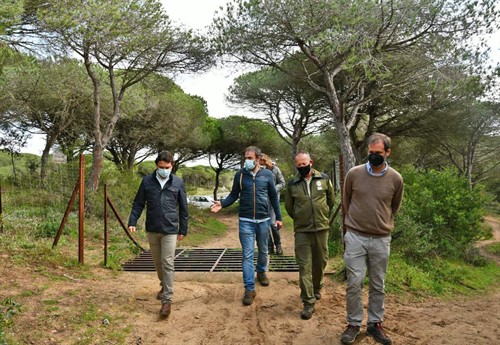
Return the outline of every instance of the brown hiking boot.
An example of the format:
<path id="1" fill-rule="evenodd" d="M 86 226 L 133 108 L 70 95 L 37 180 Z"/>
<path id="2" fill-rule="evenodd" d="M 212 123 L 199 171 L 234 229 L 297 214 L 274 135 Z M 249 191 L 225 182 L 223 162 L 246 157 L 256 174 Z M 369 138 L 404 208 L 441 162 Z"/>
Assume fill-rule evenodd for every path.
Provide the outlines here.
<path id="1" fill-rule="evenodd" d="M 314 293 L 314 297 L 315 295 L 316 300 L 320 300 L 321 298 L 321 290 L 315 290 Z"/>
<path id="2" fill-rule="evenodd" d="M 392 344 L 392 340 L 386 335 L 381 323 L 375 323 L 373 324 L 369 324 L 366 331 L 367 334 L 373 336 L 373 337 L 377 342 L 385 345 L 389 345 Z"/>
<path id="3" fill-rule="evenodd" d="M 157 300 L 161 300 L 163 291 L 163 288 L 157 293 L 156 298 Z"/>
<path id="4" fill-rule="evenodd" d="M 255 290 L 245 290 L 244 296 L 242 300 L 243 305 L 251 305 L 256 296 L 256 294 Z"/>
<path id="5" fill-rule="evenodd" d="M 170 315 L 171 311 L 171 303 L 163 303 L 160 311 L 160 315 L 164 317 L 168 317 Z"/>
<path id="6" fill-rule="evenodd" d="M 267 277 L 266 272 L 257 272 L 257 279 L 263 287 L 264 286 L 268 286 L 269 284 L 269 279 Z"/>
<path id="7" fill-rule="evenodd" d="M 348 345 L 353 343 L 360 332 L 360 326 L 348 325 L 346 329 L 342 334 L 341 339 L 342 343 Z"/>

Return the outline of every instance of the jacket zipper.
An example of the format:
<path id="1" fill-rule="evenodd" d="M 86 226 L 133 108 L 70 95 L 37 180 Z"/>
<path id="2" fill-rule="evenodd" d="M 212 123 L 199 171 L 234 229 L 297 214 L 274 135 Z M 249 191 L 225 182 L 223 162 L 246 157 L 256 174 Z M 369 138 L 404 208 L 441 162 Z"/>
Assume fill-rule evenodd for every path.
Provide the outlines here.
<path id="1" fill-rule="evenodd" d="M 314 230 L 316 227 L 315 216 L 313 200 L 313 187 L 312 189 L 313 183 L 313 177 L 311 177 L 311 180 L 309 184 L 310 195 L 309 196 L 311 206 L 313 222 Z M 307 181 L 304 181 L 306 185 L 306 192 L 308 192 L 307 189 Z"/>
<path id="2" fill-rule="evenodd" d="M 253 219 L 256 219 L 256 175 L 254 175 L 253 178 L 253 186 L 254 202 L 254 206 Z"/>

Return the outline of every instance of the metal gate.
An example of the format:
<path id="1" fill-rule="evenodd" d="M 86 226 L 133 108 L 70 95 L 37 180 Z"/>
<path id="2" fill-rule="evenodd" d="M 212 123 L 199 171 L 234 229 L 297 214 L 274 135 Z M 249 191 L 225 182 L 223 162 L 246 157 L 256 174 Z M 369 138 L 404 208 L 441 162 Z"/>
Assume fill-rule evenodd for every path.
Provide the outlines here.
<path id="1" fill-rule="evenodd" d="M 181 249 L 183 248 L 176 249 L 175 263 L 175 271 L 182 272 L 235 272 L 243 270 L 241 267 L 242 253 L 241 249 L 227 248 L 205 249 L 197 248 Z M 154 264 L 149 250 L 142 253 L 132 260 L 126 262 L 122 265 L 123 271 L 146 271 L 155 271 Z M 280 256 L 270 255 L 270 260 L 268 270 L 278 272 L 294 272 L 298 271 L 298 267 L 293 256 Z M 256 262 L 257 256 L 257 249 L 254 256 L 254 263 Z"/>

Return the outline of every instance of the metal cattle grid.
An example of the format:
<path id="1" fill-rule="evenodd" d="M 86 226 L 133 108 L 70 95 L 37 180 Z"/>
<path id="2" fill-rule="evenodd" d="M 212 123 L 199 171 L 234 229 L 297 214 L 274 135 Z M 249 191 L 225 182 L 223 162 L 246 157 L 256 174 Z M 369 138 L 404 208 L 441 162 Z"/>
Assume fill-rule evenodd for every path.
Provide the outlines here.
<path id="1" fill-rule="evenodd" d="M 174 264 L 175 266 L 175 271 L 182 272 L 234 272 L 241 271 L 241 249 L 227 248 L 212 248 L 208 249 L 204 248 L 177 248 Z M 123 271 L 148 272 L 156 271 L 154 265 L 150 250 L 141 253 L 141 254 L 135 258 L 126 262 L 122 265 Z M 269 271 L 282 272 L 294 272 L 298 271 L 298 267 L 293 256 L 284 256 L 270 255 Z M 254 263 L 257 258 L 257 249 L 254 256 Z"/>

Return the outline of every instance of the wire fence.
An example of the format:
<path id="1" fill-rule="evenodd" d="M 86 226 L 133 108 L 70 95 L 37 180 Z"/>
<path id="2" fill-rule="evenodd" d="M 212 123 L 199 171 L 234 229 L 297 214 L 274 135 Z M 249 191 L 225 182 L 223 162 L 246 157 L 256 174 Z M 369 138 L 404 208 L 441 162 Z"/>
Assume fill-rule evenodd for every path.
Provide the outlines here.
<path id="1" fill-rule="evenodd" d="M 0 165 L 0 173 L 1 227 L 5 236 L 25 238 L 25 241 L 44 238 L 51 241 L 55 238 L 74 190 L 78 191 L 78 187 L 80 168 L 78 162 L 57 163 L 51 162 L 48 167 L 46 178 L 42 182 L 38 171 L 29 169 L 28 165 L 17 161 L 15 174 L 11 173 L 12 166 Z M 103 243 L 104 235 L 104 184 L 107 184 L 108 197 L 112 202 L 115 210 L 125 224 L 131 204 L 140 181 L 140 175 L 118 173 L 114 167 L 105 166 L 101 172 L 100 187 L 96 193 L 85 191 L 85 237 L 94 243 Z M 113 212 L 108 212 L 108 229 L 110 248 L 112 252 L 123 247 L 134 247 L 133 242 L 128 240 L 122 225 L 115 217 Z M 69 210 L 67 221 L 63 230 L 61 238 L 77 239 L 79 234 L 78 196 Z M 86 157 L 85 168 L 85 181 L 87 181 L 91 165 L 89 157 Z M 92 244 L 88 247 L 96 247 Z"/>

